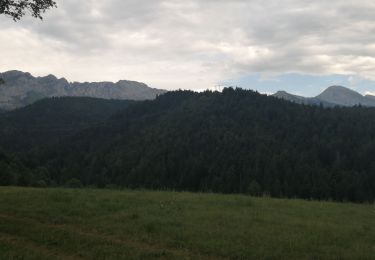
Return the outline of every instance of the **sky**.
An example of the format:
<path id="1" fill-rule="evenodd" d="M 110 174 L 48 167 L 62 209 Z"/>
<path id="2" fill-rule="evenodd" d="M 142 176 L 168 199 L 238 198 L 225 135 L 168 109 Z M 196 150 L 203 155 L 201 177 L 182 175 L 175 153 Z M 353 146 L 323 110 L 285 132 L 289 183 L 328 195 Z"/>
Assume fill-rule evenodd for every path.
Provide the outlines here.
<path id="1" fill-rule="evenodd" d="M 314 96 L 330 85 L 344 85 L 362 93 L 375 93 L 375 1 L 321 0 L 173 0 L 57 0 L 58 8 L 48 11 L 42 21 L 27 16 L 17 23 L 5 16 L 0 17 L 0 71 L 15 70 L 27 71 L 37 76 L 52 74 L 73 81 L 117 81 L 121 79 L 141 81 L 152 87 L 167 89 L 191 89 L 196 90 L 219 89 L 225 86 L 235 86 L 257 90 L 263 93 L 272 93 L 278 90 L 284 90 L 304 96 Z"/>

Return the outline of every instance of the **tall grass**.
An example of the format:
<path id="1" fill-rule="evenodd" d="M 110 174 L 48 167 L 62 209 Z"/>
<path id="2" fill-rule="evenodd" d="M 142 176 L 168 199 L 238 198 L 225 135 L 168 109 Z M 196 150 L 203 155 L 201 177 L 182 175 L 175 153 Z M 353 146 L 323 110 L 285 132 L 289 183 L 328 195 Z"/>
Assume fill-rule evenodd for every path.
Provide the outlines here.
<path id="1" fill-rule="evenodd" d="M 248 196 L 146 191 L 123 191 L 84 189 L 52 189 L 0 188 L 0 259 L 160 259 L 344 259 L 375 259 L 375 206 L 366 204 L 350 204 L 326 202 L 314 202 L 265 198 L 253 198 Z"/>

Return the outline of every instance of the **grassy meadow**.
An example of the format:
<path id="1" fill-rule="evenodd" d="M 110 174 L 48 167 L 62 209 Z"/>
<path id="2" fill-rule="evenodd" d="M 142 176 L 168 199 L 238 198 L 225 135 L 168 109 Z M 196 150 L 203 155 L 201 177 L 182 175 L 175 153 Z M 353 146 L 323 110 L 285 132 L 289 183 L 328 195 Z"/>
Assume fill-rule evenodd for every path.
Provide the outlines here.
<path id="1" fill-rule="evenodd" d="M 307 201 L 249 197 L 240 195 L 228 195 L 143 191 L 124 191 L 85 189 L 44 189 L 1 187 L 0 192 L 0 259 L 375 259 L 375 205 Z"/>

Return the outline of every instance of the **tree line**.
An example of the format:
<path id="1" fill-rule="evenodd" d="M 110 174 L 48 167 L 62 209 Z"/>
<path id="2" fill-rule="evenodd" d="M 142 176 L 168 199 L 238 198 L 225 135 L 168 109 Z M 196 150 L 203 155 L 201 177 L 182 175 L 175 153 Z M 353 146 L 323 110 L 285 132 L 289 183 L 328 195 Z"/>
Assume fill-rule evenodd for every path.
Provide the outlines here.
<path id="1" fill-rule="evenodd" d="M 375 149 L 375 109 L 358 106 L 350 108 L 300 105 L 264 95 L 248 90 L 228 88 L 220 92 L 207 92 L 176 91 L 165 94 L 152 101 L 137 102 L 114 114 L 104 122 L 71 134 L 50 144 L 32 145 L 32 149 L 16 153 L 18 160 L 31 172 L 28 184 L 64 185 L 73 183 L 77 186 L 116 187 L 181 190 L 228 193 L 244 193 L 280 197 L 364 202 L 373 200 L 375 196 L 375 163 L 373 156 Z"/>

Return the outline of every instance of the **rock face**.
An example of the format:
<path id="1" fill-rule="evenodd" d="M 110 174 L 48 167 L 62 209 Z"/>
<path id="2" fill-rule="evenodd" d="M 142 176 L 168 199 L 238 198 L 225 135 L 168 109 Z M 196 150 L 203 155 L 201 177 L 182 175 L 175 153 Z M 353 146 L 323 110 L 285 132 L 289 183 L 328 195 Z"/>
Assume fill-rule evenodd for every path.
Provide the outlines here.
<path id="1" fill-rule="evenodd" d="M 165 93 L 165 90 L 150 88 L 146 84 L 138 82 L 121 80 L 116 83 L 109 82 L 81 83 L 76 82 L 72 83 L 63 78 L 59 79 L 53 75 L 49 75 L 44 77 L 33 77 L 30 73 L 18 71 L 10 71 L 1 73 L 1 77 L 6 83 L 0 85 L 0 109 L 9 110 L 25 106 L 43 98 L 49 97 L 72 96 L 92 97 L 108 99 L 139 100 L 148 100 L 153 99 L 158 95 Z"/>
<path id="2" fill-rule="evenodd" d="M 359 105 L 371 107 L 375 107 L 375 96 L 368 95 L 364 96 L 359 93 L 347 88 L 340 86 L 331 86 L 324 91 L 319 95 L 315 97 L 309 98 L 293 95 L 288 93 L 284 91 L 280 91 L 274 94 L 273 96 L 293 102 L 301 104 L 318 105 L 322 104 L 324 106 L 352 106 Z"/>
<path id="3" fill-rule="evenodd" d="M 365 98 L 375 101 L 375 96 L 371 95 L 365 95 Z"/>

